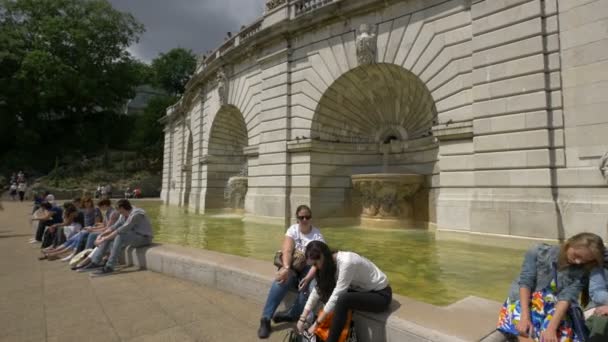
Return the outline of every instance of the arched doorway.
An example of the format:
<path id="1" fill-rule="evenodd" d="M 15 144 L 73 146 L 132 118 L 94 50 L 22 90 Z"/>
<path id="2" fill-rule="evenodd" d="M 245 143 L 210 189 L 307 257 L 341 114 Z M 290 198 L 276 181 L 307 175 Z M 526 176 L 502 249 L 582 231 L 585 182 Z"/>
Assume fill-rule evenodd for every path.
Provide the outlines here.
<path id="1" fill-rule="evenodd" d="M 438 149 L 431 132 L 437 116 L 434 101 L 430 92 L 422 81 L 413 73 L 399 66 L 388 64 L 371 64 L 358 67 L 342 75 L 326 90 L 317 105 L 311 127 L 311 136 L 314 144 L 331 147 L 311 151 L 311 203 L 316 214 L 322 217 L 348 217 L 357 216 L 361 209 L 354 195 L 350 176 L 354 174 L 389 173 L 414 173 L 429 176 L 424 191 L 419 191 L 414 205 L 419 221 L 428 221 L 428 185 L 435 170 Z"/>
<path id="2" fill-rule="evenodd" d="M 210 159 L 207 170 L 207 188 L 205 202 L 206 209 L 218 209 L 228 207 L 225 197 L 225 194 L 230 178 L 236 176 L 247 176 L 247 160 L 243 150 L 248 144 L 248 139 L 246 126 L 242 114 L 236 107 L 230 105 L 221 107 L 214 120 L 210 132 L 208 152 Z"/>

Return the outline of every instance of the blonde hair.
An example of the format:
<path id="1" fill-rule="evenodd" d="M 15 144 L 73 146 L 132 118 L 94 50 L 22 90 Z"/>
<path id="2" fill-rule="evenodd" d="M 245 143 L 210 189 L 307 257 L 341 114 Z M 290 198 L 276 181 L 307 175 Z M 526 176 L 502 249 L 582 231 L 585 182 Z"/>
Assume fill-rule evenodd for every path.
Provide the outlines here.
<path id="1" fill-rule="evenodd" d="M 559 255 L 559 268 L 564 268 L 568 266 L 567 251 L 570 248 L 583 247 L 589 249 L 593 256 L 593 260 L 584 264 L 585 268 L 591 269 L 597 266 L 602 266 L 604 261 L 604 255 L 605 247 L 602 238 L 595 234 L 586 232 L 583 232 L 570 237 L 561 247 Z"/>

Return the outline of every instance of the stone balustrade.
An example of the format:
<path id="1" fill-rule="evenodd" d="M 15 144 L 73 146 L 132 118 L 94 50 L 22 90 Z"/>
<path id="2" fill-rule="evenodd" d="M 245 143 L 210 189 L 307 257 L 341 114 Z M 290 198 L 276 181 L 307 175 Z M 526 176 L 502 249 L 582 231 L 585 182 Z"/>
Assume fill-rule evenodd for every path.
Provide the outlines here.
<path id="1" fill-rule="evenodd" d="M 293 2 L 291 6 L 294 6 L 294 13 L 296 17 L 313 11 L 330 3 L 338 1 L 336 0 L 299 0 Z"/>
<path id="2" fill-rule="evenodd" d="M 272 11 L 274 9 L 286 3 L 288 1 L 286 0 L 267 0 L 266 5 L 266 12 Z"/>

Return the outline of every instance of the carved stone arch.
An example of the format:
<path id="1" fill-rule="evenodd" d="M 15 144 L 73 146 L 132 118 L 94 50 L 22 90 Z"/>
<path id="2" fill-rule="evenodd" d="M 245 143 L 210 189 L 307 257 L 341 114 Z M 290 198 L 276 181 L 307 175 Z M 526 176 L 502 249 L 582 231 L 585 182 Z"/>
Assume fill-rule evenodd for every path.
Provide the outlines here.
<path id="1" fill-rule="evenodd" d="M 311 138 L 324 141 L 362 143 L 376 143 L 385 138 L 384 132 L 397 132 L 401 140 L 417 139 L 429 135 L 437 116 L 434 100 L 426 85 L 413 73 L 397 65 L 380 63 L 360 66 L 347 72 L 334 81 L 324 92 L 316 107 L 311 126 Z"/>
<path id="2" fill-rule="evenodd" d="M 382 63 L 372 63 L 359 66 L 341 75 L 326 88 L 318 101 L 312 118 L 310 135 L 314 148 L 322 150 L 324 155 L 311 154 L 311 201 L 312 209 L 322 217 L 357 216 L 356 212 L 360 209 L 353 192 L 351 176 L 355 174 L 392 173 L 416 173 L 430 177 L 436 170 L 438 146 L 432 135 L 432 129 L 438 116 L 434 100 L 426 85 L 413 73 L 397 65 Z M 428 197 L 429 191 L 427 187 L 415 196 L 421 207 L 415 207 L 423 215 L 416 220 L 428 221 L 429 213 Z"/>

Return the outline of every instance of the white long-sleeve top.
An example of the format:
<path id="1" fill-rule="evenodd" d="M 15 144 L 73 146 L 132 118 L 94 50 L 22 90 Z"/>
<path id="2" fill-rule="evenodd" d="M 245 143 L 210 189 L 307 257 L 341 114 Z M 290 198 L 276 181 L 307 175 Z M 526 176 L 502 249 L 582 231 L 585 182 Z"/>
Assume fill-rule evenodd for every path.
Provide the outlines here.
<path id="1" fill-rule="evenodd" d="M 336 273 L 337 283 L 328 301 L 324 307 L 324 312 L 332 312 L 340 295 L 351 289 L 358 292 L 363 292 L 378 291 L 386 288 L 389 284 L 387 276 L 374 264 L 366 258 L 352 252 L 337 252 L 336 261 L 337 269 Z M 306 304 L 305 308 L 311 310 L 317 303 L 320 297 L 315 288 L 311 293 Z"/>

